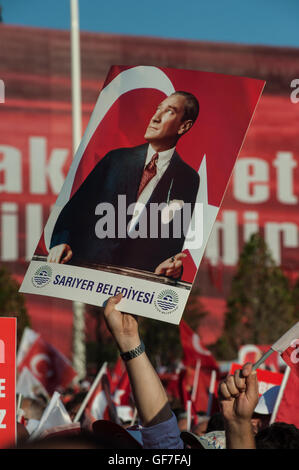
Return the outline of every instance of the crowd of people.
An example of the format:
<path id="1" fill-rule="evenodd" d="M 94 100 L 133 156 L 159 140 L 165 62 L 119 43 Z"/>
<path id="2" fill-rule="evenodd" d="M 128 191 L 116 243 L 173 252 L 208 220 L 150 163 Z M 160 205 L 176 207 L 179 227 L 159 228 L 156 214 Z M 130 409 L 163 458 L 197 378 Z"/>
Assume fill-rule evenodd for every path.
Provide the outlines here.
<path id="1" fill-rule="evenodd" d="M 138 318 L 130 314 L 119 312 L 117 305 L 121 298 L 121 294 L 109 299 L 104 310 L 104 318 L 126 368 L 136 409 L 136 419 L 132 421 L 129 417 L 102 419 L 98 420 L 92 419 L 86 407 L 79 420 L 67 425 L 50 428 L 42 435 L 32 440 L 32 431 L 41 418 L 47 406 L 47 400 L 40 394 L 34 398 L 23 397 L 21 405 L 23 421 L 17 423 L 17 442 L 14 448 L 21 449 L 59 448 L 68 449 L 233 449 L 299 449 L 299 429 L 293 425 L 279 422 L 269 425 L 269 416 L 256 414 L 259 397 L 257 375 L 250 362 L 219 382 L 218 399 L 220 411 L 208 417 L 204 412 L 198 414 L 188 431 L 186 410 L 172 409 L 168 396 L 159 376 L 147 356 L 146 349 L 139 335 Z M 87 393 L 83 383 L 80 387 L 67 389 L 62 396 L 68 415 L 73 421 Z"/>

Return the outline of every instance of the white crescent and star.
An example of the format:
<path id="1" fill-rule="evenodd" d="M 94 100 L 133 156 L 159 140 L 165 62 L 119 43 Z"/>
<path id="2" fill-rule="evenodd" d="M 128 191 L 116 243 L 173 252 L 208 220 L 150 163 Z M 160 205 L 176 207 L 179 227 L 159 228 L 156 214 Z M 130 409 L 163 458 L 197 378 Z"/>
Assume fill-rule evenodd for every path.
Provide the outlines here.
<path id="1" fill-rule="evenodd" d="M 48 362 L 46 363 L 51 364 L 51 361 L 49 357 L 45 354 L 39 353 L 41 354 L 37 354 L 34 356 L 33 357 L 30 362 L 30 368 L 33 374 L 39 377 L 42 377 L 43 374 L 40 373 L 38 369 L 38 366 L 40 362 Z M 46 376 L 49 378 L 54 375 L 52 370 L 48 370 Z"/>
<path id="2" fill-rule="evenodd" d="M 211 352 L 205 349 L 203 349 L 200 343 L 200 339 L 198 335 L 194 333 L 192 336 L 192 344 L 195 350 L 199 353 L 205 355 L 211 355 Z"/>

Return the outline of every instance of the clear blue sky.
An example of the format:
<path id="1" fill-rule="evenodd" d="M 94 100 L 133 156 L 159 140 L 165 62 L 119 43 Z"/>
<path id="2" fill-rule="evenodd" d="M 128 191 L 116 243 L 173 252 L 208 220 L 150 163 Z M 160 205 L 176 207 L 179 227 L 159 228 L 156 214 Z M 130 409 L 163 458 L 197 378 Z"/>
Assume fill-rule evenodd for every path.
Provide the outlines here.
<path id="1" fill-rule="evenodd" d="M 87 31 L 186 39 L 196 40 L 219 41 L 248 44 L 257 44 L 299 47 L 299 0 L 149 0 L 79 0 L 80 10 L 80 29 Z M 13 24 L 60 29 L 69 29 L 70 19 L 69 0 L 0 0 L 0 4 L 3 8 L 3 19 L 5 24 Z"/>

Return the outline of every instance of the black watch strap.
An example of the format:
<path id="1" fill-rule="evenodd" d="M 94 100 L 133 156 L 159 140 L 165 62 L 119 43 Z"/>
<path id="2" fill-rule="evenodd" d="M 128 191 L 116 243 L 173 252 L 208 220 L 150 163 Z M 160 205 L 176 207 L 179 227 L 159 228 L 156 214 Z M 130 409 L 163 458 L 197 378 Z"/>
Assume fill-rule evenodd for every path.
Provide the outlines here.
<path id="1" fill-rule="evenodd" d="M 139 346 L 138 346 L 134 349 L 120 354 L 121 357 L 125 362 L 130 360 L 140 355 L 145 351 L 145 347 L 143 342 L 141 339 L 141 342 Z"/>

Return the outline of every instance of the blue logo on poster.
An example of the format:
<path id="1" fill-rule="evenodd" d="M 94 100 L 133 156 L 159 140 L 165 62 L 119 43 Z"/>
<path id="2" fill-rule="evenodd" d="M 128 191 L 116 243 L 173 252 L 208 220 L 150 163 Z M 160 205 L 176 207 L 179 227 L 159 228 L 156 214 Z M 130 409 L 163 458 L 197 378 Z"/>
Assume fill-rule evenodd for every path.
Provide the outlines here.
<path id="1" fill-rule="evenodd" d="M 162 291 L 158 296 L 156 302 L 155 300 L 155 305 L 158 310 L 163 313 L 171 313 L 175 310 L 177 309 L 177 305 L 179 300 L 178 295 L 175 291 L 169 289 Z"/>
<path id="2" fill-rule="evenodd" d="M 32 282 L 34 286 L 38 288 L 46 286 L 50 281 L 52 276 L 52 269 L 48 266 L 41 266 L 35 273 L 32 278 Z"/>

